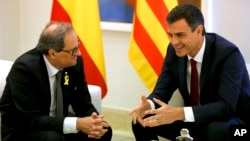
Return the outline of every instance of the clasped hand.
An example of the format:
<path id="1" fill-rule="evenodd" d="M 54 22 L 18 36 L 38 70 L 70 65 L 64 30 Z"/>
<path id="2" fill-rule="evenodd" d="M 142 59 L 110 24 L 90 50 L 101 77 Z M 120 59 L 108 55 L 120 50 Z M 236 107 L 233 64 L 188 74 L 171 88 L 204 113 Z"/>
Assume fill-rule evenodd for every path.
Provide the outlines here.
<path id="1" fill-rule="evenodd" d="M 166 124 L 168 124 L 172 123 L 177 120 L 184 120 L 184 113 L 183 108 L 177 108 L 170 106 L 167 104 L 158 99 L 154 98 L 153 99 L 154 102 L 160 105 L 160 107 L 156 109 L 151 109 L 150 105 L 145 96 L 142 96 L 142 101 L 140 105 L 139 105 L 130 112 L 130 116 L 132 116 L 134 125 L 137 121 L 138 122 L 144 127 L 148 126 L 149 127 L 154 127 Z"/>
<path id="2" fill-rule="evenodd" d="M 91 116 L 80 118 L 77 119 L 77 129 L 89 135 L 87 136 L 90 138 L 100 139 L 108 130 L 109 125 L 104 121 L 103 122 L 104 115 L 98 115 L 95 112 L 91 114 Z"/>

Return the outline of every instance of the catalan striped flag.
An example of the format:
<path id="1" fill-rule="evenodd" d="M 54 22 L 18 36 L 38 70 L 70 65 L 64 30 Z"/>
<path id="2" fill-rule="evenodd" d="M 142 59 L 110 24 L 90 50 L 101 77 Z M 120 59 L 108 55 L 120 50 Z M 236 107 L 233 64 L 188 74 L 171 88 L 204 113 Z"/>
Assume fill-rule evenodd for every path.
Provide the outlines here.
<path id="1" fill-rule="evenodd" d="M 136 0 L 135 5 L 135 9 L 132 34 L 129 51 L 129 59 L 132 65 L 145 85 L 149 91 L 152 91 L 159 75 L 161 71 L 161 69 L 169 40 L 167 33 L 166 21 L 166 17 L 169 11 L 173 8 L 178 4 L 177 0 Z"/>
<path id="2" fill-rule="evenodd" d="M 106 76 L 103 51 L 101 34 L 100 21 L 98 5 L 98 0 L 53 0 L 51 19 L 53 21 L 59 21 L 70 22 L 73 26 L 76 32 L 81 43 L 80 46 L 80 50 L 83 57 L 86 79 L 89 84 L 97 85 L 101 87 L 102 93 L 102 98 L 106 96 L 107 91 L 106 80 Z"/>

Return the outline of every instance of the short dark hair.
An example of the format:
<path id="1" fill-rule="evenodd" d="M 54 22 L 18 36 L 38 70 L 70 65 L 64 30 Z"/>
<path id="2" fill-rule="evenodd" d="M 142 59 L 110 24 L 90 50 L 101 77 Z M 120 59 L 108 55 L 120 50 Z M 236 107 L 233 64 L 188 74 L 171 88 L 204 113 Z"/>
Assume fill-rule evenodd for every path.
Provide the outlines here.
<path id="1" fill-rule="evenodd" d="M 48 54 L 48 50 L 52 48 L 56 50 L 57 51 L 59 51 L 63 49 L 65 45 L 64 40 L 64 36 L 65 38 L 66 33 L 72 30 L 73 30 L 73 28 L 71 24 L 69 23 L 54 21 L 50 21 L 45 27 L 40 36 L 37 47 L 40 52 L 46 55 Z M 51 25 L 55 25 L 57 27 L 51 31 L 52 30 L 47 30 Z"/>
<path id="2" fill-rule="evenodd" d="M 204 19 L 203 15 L 199 9 L 195 6 L 190 4 L 180 4 L 182 5 L 178 5 L 170 11 L 170 12 L 167 16 L 166 20 L 168 24 L 171 24 L 181 19 L 185 19 L 188 24 L 191 28 L 192 32 L 193 31 L 195 30 L 197 26 L 202 25 L 203 27 L 202 35 L 206 34 L 205 33 Z"/>

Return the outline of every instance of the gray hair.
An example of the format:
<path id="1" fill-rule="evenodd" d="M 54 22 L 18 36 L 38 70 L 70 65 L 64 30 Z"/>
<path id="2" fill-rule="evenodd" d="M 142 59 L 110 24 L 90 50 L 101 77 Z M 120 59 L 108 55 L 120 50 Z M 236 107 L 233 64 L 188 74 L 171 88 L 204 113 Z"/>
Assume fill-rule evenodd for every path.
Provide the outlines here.
<path id="1" fill-rule="evenodd" d="M 40 52 L 46 55 L 48 54 L 48 50 L 51 49 L 53 49 L 57 51 L 61 51 L 64 47 L 65 46 L 64 42 L 64 38 L 67 32 L 68 32 L 74 29 L 73 28 L 71 24 L 63 22 L 51 21 L 46 25 L 41 34 L 39 40 L 37 47 Z M 55 28 L 51 30 L 48 28 L 52 26 L 55 26 Z"/>

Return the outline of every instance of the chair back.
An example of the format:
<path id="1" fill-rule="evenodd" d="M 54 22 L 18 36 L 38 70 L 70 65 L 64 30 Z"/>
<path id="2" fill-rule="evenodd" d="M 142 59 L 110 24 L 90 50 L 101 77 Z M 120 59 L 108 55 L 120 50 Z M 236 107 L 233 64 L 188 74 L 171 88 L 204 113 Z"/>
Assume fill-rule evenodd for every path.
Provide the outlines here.
<path id="1" fill-rule="evenodd" d="M 246 64 L 247 70 L 250 77 L 250 64 Z"/>
<path id="2" fill-rule="evenodd" d="M 0 98 L 1 98 L 6 82 L 6 78 L 12 66 L 13 62 L 8 60 L 1 60 L 0 58 Z M 0 141 L 1 141 L 1 112 L 0 114 Z"/>
<path id="3" fill-rule="evenodd" d="M 6 82 L 6 78 L 12 66 L 13 62 L 14 61 L 5 60 L 1 60 L 0 58 L 0 96 L 1 98 Z"/>

